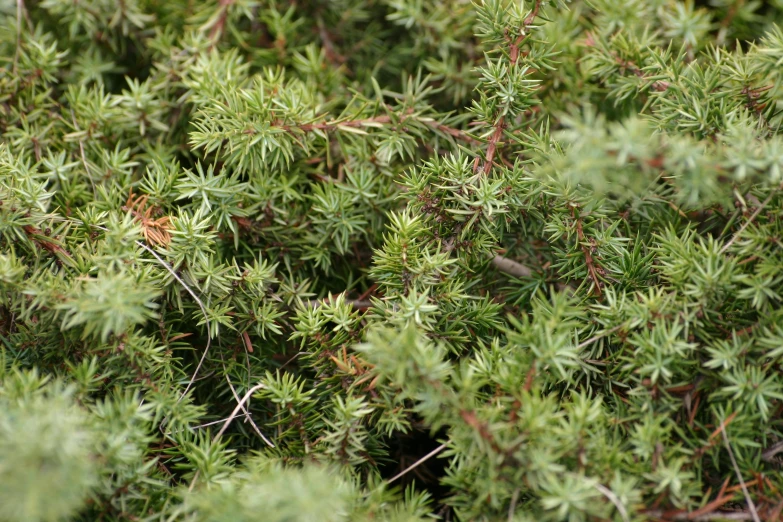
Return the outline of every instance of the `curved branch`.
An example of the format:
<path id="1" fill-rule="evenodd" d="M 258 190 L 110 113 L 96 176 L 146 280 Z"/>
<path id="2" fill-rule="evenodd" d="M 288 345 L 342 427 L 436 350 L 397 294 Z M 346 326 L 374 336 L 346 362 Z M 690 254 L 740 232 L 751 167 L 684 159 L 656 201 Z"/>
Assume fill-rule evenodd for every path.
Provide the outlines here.
<path id="1" fill-rule="evenodd" d="M 518 278 L 530 277 L 533 273 L 532 269 L 522 264 L 507 258 L 505 258 L 497 254 L 492 260 L 492 264 L 500 271 Z"/>

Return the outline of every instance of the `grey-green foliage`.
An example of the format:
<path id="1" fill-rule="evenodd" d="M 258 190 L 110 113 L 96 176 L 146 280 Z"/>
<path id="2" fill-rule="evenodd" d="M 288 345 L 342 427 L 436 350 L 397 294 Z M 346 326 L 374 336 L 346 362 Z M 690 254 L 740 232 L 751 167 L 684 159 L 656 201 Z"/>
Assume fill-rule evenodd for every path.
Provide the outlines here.
<path id="1" fill-rule="evenodd" d="M 43 379 L 34 373 L 15 373 L 5 378 L 2 390 L 2 415 L 0 422 L 0 475 L 3 486 L 0 496 L 0 516 L 7 520 L 54 521 L 71 517 L 84 507 L 92 489 L 98 484 L 99 472 L 97 458 L 92 452 L 97 437 L 87 413 L 74 404 L 73 391 L 56 385 L 43 388 Z"/>
<path id="2" fill-rule="evenodd" d="M 191 521 L 234 520 L 661 520 L 780 517 L 783 324 L 783 145 L 780 130 L 783 101 L 783 3 L 739 0 L 481 0 L 348 0 L 280 3 L 267 0 L 54 0 L 18 2 L 0 1 L 0 449 L 0 519 L 15 522 L 71 520 Z"/>

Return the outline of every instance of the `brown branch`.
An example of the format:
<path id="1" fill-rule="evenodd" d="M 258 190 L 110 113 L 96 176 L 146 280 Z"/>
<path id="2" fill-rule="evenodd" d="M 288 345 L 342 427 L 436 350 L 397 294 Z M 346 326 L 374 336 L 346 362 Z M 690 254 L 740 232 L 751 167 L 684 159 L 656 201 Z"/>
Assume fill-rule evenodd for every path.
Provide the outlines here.
<path id="1" fill-rule="evenodd" d="M 507 258 L 505 258 L 497 254 L 492 260 L 492 264 L 500 271 L 518 278 L 529 277 L 533 274 L 532 269 L 522 264 Z"/>
<path id="2" fill-rule="evenodd" d="M 745 3 L 745 0 L 737 0 L 730 6 L 725 17 L 721 20 L 720 24 L 723 30 L 727 29 L 730 26 L 737 14 L 741 5 Z"/>
<path id="3" fill-rule="evenodd" d="M 328 31 L 326 29 L 325 24 L 321 16 L 317 16 L 317 21 L 319 36 L 322 42 L 327 60 L 335 66 L 342 66 L 348 59 L 338 51 L 331 38 Z"/>
<path id="4" fill-rule="evenodd" d="M 487 423 L 479 420 L 475 412 L 471 410 L 461 410 L 459 413 L 461 418 L 472 428 L 476 430 L 482 439 L 497 453 L 503 455 L 508 455 L 499 445 L 493 434 L 491 432 Z"/>
<path id="5" fill-rule="evenodd" d="M 248 333 L 247 331 L 243 331 L 241 335 L 246 349 L 248 353 L 254 353 L 254 349 Z"/>
<path id="6" fill-rule="evenodd" d="M 234 0 L 219 0 L 219 13 L 218 18 L 215 23 L 211 28 L 209 35 L 210 44 L 208 48 L 213 49 L 223 35 L 228 16 L 228 8 L 233 4 Z"/>
<path id="7" fill-rule="evenodd" d="M 722 486 L 715 499 L 703 506 L 703 507 L 691 512 L 686 513 L 686 520 L 697 520 L 701 517 L 716 512 L 716 510 L 732 500 L 734 494 L 725 494 L 729 479 L 727 476 Z"/>
<path id="8" fill-rule="evenodd" d="M 646 514 L 652 518 L 662 520 L 689 521 L 701 522 L 718 521 L 742 521 L 753 520 L 752 515 L 744 511 L 716 511 L 711 513 L 705 514 L 690 518 L 688 513 L 679 514 L 667 516 L 658 510 L 657 512 L 646 512 Z"/>
<path id="9" fill-rule="evenodd" d="M 537 372 L 537 361 L 534 359 L 529 370 L 526 375 L 525 383 L 522 389 L 526 392 L 530 392 Z"/>
<path id="10" fill-rule="evenodd" d="M 375 292 L 378 288 L 378 283 L 373 283 L 367 290 L 358 297 L 357 301 L 361 301 L 365 300 Z"/>
<path id="11" fill-rule="evenodd" d="M 55 255 L 59 253 L 69 258 L 72 258 L 71 254 L 65 249 L 52 240 L 41 230 L 31 225 L 26 225 L 21 227 L 29 239 L 42 248 Z"/>
<path id="12" fill-rule="evenodd" d="M 435 121 L 422 121 L 424 124 L 434 128 L 442 132 L 462 141 L 473 144 L 477 144 L 481 142 L 474 138 L 462 130 L 453 128 L 440 123 Z"/>
<path id="13" fill-rule="evenodd" d="M 576 215 L 575 207 L 572 207 L 571 211 L 576 223 L 577 237 L 584 255 L 589 275 L 593 281 L 596 294 L 599 298 L 602 294 L 600 282 L 594 260 L 589 247 L 585 243 L 586 241 L 583 229 L 581 218 Z"/>
<path id="14" fill-rule="evenodd" d="M 498 144 L 502 137 L 505 121 L 502 116 L 499 121 L 495 125 L 495 129 L 491 136 L 489 141 L 486 155 L 486 159 L 482 168 L 482 172 L 486 175 L 488 175 L 492 167 L 494 158 Z"/>
<path id="15" fill-rule="evenodd" d="M 520 48 L 529 35 L 528 29 L 538 15 L 543 0 L 536 0 L 533 8 L 526 18 L 524 19 L 522 28 L 521 28 L 520 33 L 516 38 L 509 46 L 510 61 L 512 66 L 516 64 L 520 55 Z"/>
<path id="16" fill-rule="evenodd" d="M 513 40 L 507 38 L 509 45 L 509 60 L 512 67 L 516 66 L 521 53 L 520 49 L 531 33 L 529 29 L 538 15 L 543 0 L 536 0 L 532 10 L 524 20 L 517 36 Z M 490 137 L 484 163 L 481 170 L 484 175 L 489 175 L 493 165 L 493 160 L 502 137 L 506 122 L 502 115 L 494 125 L 494 130 Z"/>

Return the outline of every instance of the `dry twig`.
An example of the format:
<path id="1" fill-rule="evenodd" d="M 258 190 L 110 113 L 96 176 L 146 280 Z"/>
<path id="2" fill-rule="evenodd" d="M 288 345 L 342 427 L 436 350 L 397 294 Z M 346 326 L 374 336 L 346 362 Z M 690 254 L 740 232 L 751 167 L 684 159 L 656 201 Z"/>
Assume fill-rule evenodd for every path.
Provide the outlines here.
<path id="1" fill-rule="evenodd" d="M 423 463 L 441 452 L 448 446 L 444 443 L 439 446 L 426 455 L 422 457 L 402 471 L 393 477 L 388 481 L 389 484 L 397 480 Z"/>
<path id="2" fill-rule="evenodd" d="M 493 265 L 500 271 L 518 278 L 529 277 L 533 274 L 533 271 L 528 267 L 522 264 L 507 258 L 505 258 L 497 254 L 492 261 Z"/>
<path id="3" fill-rule="evenodd" d="M 721 424 L 721 433 L 737 477 L 740 484 L 748 506 L 748 508 L 754 522 L 761 522 L 754 503 L 750 495 L 743 479 L 734 455 L 727 435 L 725 430 L 725 426 Z"/>
<path id="4" fill-rule="evenodd" d="M 783 183 L 771 192 L 769 196 L 760 204 L 749 218 L 723 247 L 720 251 L 721 254 L 725 253 L 744 231 L 756 218 L 766 206 L 773 198 L 778 191 L 783 187 Z"/>

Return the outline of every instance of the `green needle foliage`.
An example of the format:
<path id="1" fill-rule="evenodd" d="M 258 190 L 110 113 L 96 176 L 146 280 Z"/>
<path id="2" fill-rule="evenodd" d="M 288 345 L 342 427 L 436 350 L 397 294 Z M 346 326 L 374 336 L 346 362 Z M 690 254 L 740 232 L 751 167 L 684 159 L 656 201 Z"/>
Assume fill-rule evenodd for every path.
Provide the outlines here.
<path id="1" fill-rule="evenodd" d="M 207 0 L 0 0 L 0 522 L 107 521 L 507 521 L 780 520 L 783 507 L 783 94 L 783 2 L 747 0 Z"/>

